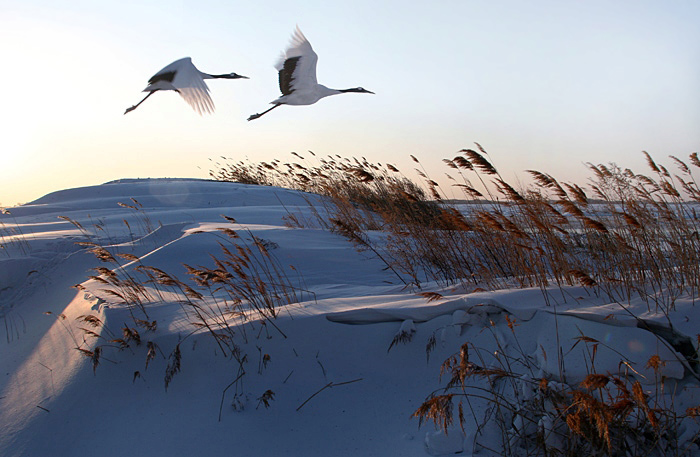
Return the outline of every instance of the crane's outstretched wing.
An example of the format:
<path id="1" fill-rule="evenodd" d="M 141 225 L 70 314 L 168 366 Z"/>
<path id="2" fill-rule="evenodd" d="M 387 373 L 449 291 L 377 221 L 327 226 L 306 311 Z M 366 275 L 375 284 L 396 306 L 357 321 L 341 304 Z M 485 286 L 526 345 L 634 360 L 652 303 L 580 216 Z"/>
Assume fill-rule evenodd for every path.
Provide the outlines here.
<path id="1" fill-rule="evenodd" d="M 209 93 L 209 89 L 204 80 L 200 71 L 192 64 L 191 59 L 189 57 L 178 60 L 171 65 L 176 67 L 175 74 L 172 84 L 185 101 L 196 111 L 200 114 L 214 112 L 214 104 Z M 173 71 L 169 65 L 158 73 Z"/>
<path id="2" fill-rule="evenodd" d="M 318 59 L 317 55 L 313 50 L 309 42 L 297 26 L 290 43 L 278 62 L 275 67 L 279 72 L 279 81 L 280 89 L 283 95 L 288 95 L 297 90 L 302 90 L 315 88 L 317 84 L 316 73 L 316 67 Z"/>

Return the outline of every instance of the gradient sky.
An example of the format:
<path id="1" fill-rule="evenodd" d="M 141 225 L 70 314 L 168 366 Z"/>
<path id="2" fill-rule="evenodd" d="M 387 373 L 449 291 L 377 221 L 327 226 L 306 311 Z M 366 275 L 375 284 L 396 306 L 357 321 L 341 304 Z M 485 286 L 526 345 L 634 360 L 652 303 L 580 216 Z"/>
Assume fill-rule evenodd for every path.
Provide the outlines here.
<path id="1" fill-rule="evenodd" d="M 135 177 L 205 177 L 221 156 L 253 161 L 278 159 L 292 161 L 291 151 L 367 158 L 370 162 L 393 163 L 412 178 L 412 153 L 450 196 L 443 160 L 478 141 L 507 180 L 527 182 L 526 169 L 536 169 L 584 185 L 588 175 L 583 163 L 615 163 L 646 174 L 642 149 L 664 164 L 670 153 L 683 159 L 700 148 L 700 2 L 695 0 L 479 1 L 471 0 L 424 2 L 357 0 L 351 2 L 285 1 L 248 2 L 207 0 L 189 1 L 0 0 L 0 52 L 4 61 L 0 82 L 3 92 L 0 119 L 0 203 L 7 206 L 30 201 L 52 191 Z M 332 88 L 365 87 L 377 95 L 351 94 L 330 97 L 308 107 L 284 106 L 253 122 L 245 120 L 279 96 L 274 64 L 298 24 L 319 55 L 318 81 Z M 252 79 L 208 81 L 217 113 L 200 117 L 174 92 L 159 92 L 126 117 L 123 110 L 140 100 L 148 78 L 170 62 L 189 55 L 201 71 L 212 73 L 238 72 Z"/>

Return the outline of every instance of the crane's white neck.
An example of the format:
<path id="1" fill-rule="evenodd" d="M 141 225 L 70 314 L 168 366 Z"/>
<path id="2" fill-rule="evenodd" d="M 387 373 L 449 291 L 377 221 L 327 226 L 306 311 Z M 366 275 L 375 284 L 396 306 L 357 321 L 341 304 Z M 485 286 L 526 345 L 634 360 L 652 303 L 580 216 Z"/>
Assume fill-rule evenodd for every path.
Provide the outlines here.
<path id="1" fill-rule="evenodd" d="M 342 93 L 340 90 L 332 89 L 318 83 L 317 88 L 317 92 L 320 97 L 324 97 L 338 94 Z"/>

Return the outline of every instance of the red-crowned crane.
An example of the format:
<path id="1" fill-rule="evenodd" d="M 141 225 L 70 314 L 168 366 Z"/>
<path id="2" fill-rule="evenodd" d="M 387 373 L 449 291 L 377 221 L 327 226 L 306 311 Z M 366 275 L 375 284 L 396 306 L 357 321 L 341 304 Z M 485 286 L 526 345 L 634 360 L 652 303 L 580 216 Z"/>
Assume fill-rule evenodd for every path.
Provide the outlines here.
<path id="1" fill-rule="evenodd" d="M 361 87 L 340 90 L 332 89 L 317 83 L 316 68 L 318 57 L 309 42 L 297 26 L 289 45 L 275 66 L 279 73 L 279 84 L 282 96 L 271 102 L 273 106 L 264 112 L 252 115 L 247 119 L 250 121 L 258 118 L 281 105 L 308 105 L 313 104 L 325 97 L 343 93 L 374 93 Z"/>
<path id="2" fill-rule="evenodd" d="M 172 90 L 178 92 L 191 107 L 200 114 L 214 112 L 214 104 L 209 94 L 209 89 L 204 80 L 209 79 L 230 79 L 249 78 L 233 73 L 214 75 L 201 72 L 194 65 L 189 57 L 185 57 L 166 66 L 149 79 L 148 85 L 142 92 L 149 92 L 139 103 L 126 109 L 124 115 L 135 109 L 154 93 L 161 90 Z"/>

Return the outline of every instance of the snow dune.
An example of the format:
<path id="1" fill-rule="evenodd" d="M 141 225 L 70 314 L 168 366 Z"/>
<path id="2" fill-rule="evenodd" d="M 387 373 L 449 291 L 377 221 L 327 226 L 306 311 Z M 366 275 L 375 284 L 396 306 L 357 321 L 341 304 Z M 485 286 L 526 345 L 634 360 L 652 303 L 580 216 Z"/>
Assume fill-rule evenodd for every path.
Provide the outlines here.
<path id="1" fill-rule="evenodd" d="M 310 203 L 319 203 L 318 197 L 284 189 L 198 180 L 123 180 L 98 186 L 58 191 L 0 216 L 0 337 L 0 456 L 150 455 L 345 456 L 418 456 L 460 452 L 468 456 L 474 447 L 474 426 L 468 422 L 466 437 L 456 430 L 447 437 L 410 417 L 428 394 L 444 385 L 439 378 L 439 365 L 467 340 L 488 352 L 498 347 L 516 349 L 530 356 L 536 369 L 530 376 L 578 382 L 589 372 L 590 348 L 576 338 L 584 335 L 600 342 L 595 361 L 599 373 L 618 373 L 631 367 L 647 386 L 654 382 L 654 372 L 645 365 L 653 353 L 666 362 L 662 375 L 681 381 L 676 400 L 679 406 L 697 406 L 698 394 L 689 381 L 689 363 L 676 349 L 683 338 L 694 341 L 700 316 L 691 301 L 679 301 L 672 335 L 665 320 L 632 303 L 634 315 L 655 324 L 653 332 L 626 310 L 577 288 L 538 290 L 471 291 L 461 287 L 429 287 L 422 290 L 405 289 L 377 258 L 356 251 L 346 239 L 319 228 L 289 228 L 284 222 L 289 213 L 311 219 Z M 236 343 L 245 357 L 244 374 L 236 384 L 240 366 L 205 329 L 197 330 L 175 294 L 145 305 L 149 320 L 158 322 L 155 331 L 140 329 L 143 344 L 119 351 L 111 340 L 120 338 L 124 326 L 133 327 L 131 312 L 124 304 L 104 294 L 104 286 L 87 277 L 104 265 L 79 242 L 93 242 L 115 253 L 137 256 L 139 261 L 122 260 L 119 274 L 138 275 L 139 264 L 161 269 L 183 281 L 188 278 L 184 265 L 210 267 L 228 241 L 222 229 L 232 229 L 247 243 L 262 240 L 297 292 L 298 301 L 281 307 L 273 325 L 262 325 L 252 313 L 236 331 Z M 165 389 L 164 376 L 176 345 L 181 351 L 181 368 Z M 98 367 L 76 347 L 90 350 L 104 344 Z M 439 292 L 444 298 L 430 302 L 418 293 L 428 290 Z M 91 328 L 80 316 L 97 317 L 105 326 Z M 428 359 L 425 344 L 435 335 L 438 343 Z M 147 340 L 158 350 L 147 364 Z M 559 348 L 566 355 L 564 367 L 556 361 Z M 403 331 L 407 338 L 391 346 L 396 335 Z M 518 324 L 510 331 L 505 316 Z M 158 292 L 154 285 L 147 285 L 154 297 Z M 81 327 L 100 335 L 92 338 Z M 619 365 L 622 356 L 630 365 Z"/>

